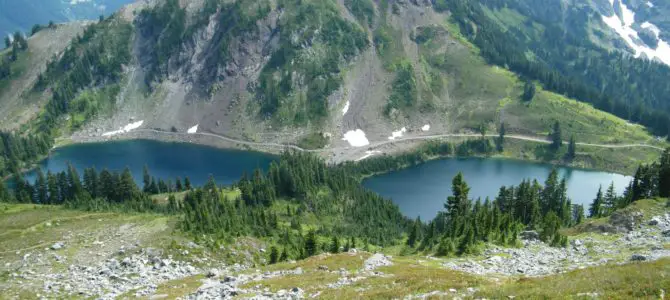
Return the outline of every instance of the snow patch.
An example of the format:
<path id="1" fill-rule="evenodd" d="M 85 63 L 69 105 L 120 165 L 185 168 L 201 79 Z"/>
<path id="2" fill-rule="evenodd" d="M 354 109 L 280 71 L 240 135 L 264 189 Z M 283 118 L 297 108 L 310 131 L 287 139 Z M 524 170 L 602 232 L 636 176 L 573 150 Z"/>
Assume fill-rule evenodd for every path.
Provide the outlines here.
<path id="1" fill-rule="evenodd" d="M 119 130 L 107 132 L 103 133 L 102 136 L 111 136 L 119 134 L 126 133 L 138 128 L 143 125 L 144 120 L 141 120 L 136 122 L 132 123 L 120 128 Z"/>
<path id="2" fill-rule="evenodd" d="M 370 157 L 376 154 L 381 153 L 381 151 L 373 150 L 371 151 L 366 151 L 366 155 L 365 155 L 355 161 L 360 161 Z"/>
<path id="3" fill-rule="evenodd" d="M 650 23 L 647 21 L 641 24 L 641 28 L 648 29 L 654 33 L 657 39 L 659 38 L 660 34 L 660 29 L 656 26 L 655 25 Z"/>
<path id="4" fill-rule="evenodd" d="M 427 124 L 422 127 L 422 131 L 426 132 L 429 131 L 431 126 L 429 125 L 431 124 Z"/>
<path id="5" fill-rule="evenodd" d="M 652 2 L 648 1 L 647 0 L 646 4 L 649 8 L 653 8 L 654 6 L 654 4 Z"/>
<path id="6" fill-rule="evenodd" d="M 345 116 L 348 111 L 350 106 L 350 101 L 347 101 L 342 111 L 344 117 L 344 114 Z"/>
<path id="7" fill-rule="evenodd" d="M 400 129 L 400 130 L 392 132 L 392 135 L 389 137 L 387 138 L 390 140 L 394 140 L 403 136 L 403 134 L 407 132 L 406 126 Z"/>
<path id="8" fill-rule="evenodd" d="M 345 133 L 343 139 L 341 140 L 344 140 L 348 142 L 351 146 L 356 147 L 362 147 L 370 144 L 364 132 L 360 129 L 355 129 L 357 130 L 351 130 Z"/>
<path id="9" fill-rule="evenodd" d="M 197 133 L 198 128 L 199 124 L 196 124 L 196 125 L 188 129 L 187 132 L 188 134 L 192 134 Z"/>
<path id="10" fill-rule="evenodd" d="M 640 55 L 645 54 L 647 58 L 652 59 L 656 58 L 668 65 L 670 65 L 670 44 L 663 40 L 659 39 L 658 47 L 656 49 L 652 49 L 645 45 L 639 45 L 634 41 L 639 40 L 638 33 L 631 27 L 634 23 L 635 19 L 635 13 L 631 10 L 623 3 L 619 2 L 621 8 L 623 20 L 615 14 L 609 17 L 602 15 L 603 22 L 605 23 L 617 33 L 630 47 L 634 49 L 636 58 L 642 56 Z M 646 26 L 650 27 L 654 25 L 645 21 Z M 614 8 L 614 0 L 610 0 L 610 2 Z"/>

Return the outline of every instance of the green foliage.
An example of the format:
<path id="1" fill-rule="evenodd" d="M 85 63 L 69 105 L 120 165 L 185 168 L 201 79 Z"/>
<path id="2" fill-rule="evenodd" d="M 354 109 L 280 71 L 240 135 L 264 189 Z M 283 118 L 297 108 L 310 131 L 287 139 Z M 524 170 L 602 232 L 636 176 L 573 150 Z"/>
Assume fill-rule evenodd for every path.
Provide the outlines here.
<path id="1" fill-rule="evenodd" d="M 574 159 L 576 156 L 576 142 L 575 137 L 576 136 L 572 135 L 569 141 L 568 148 L 566 155 L 569 160 Z"/>
<path id="2" fill-rule="evenodd" d="M 524 86 L 524 91 L 522 95 L 522 100 L 526 102 L 528 102 L 532 101 L 535 96 L 536 91 L 536 87 L 534 83 L 530 81 L 527 81 Z"/>
<path id="3" fill-rule="evenodd" d="M 304 149 L 322 149 L 329 144 L 329 138 L 320 132 L 314 132 L 310 133 L 299 140 L 297 145 Z"/>
<path id="4" fill-rule="evenodd" d="M 551 142 L 551 147 L 553 150 L 557 150 L 563 145 L 562 134 L 560 124 L 558 121 L 555 121 L 553 128 L 551 132 L 551 138 L 552 144 Z"/>
<path id="5" fill-rule="evenodd" d="M 274 264 L 278 262 L 280 257 L 279 258 L 279 253 L 276 247 L 274 246 L 272 246 L 270 252 L 269 258 L 269 262 L 270 264 Z"/>
<path id="6" fill-rule="evenodd" d="M 110 18 L 98 23 L 89 25 L 81 36 L 74 39 L 70 46 L 59 59 L 55 59 L 47 64 L 47 70 L 39 76 L 35 88 L 39 90 L 50 87 L 53 93 L 38 121 L 39 131 L 53 135 L 58 128 L 63 115 L 72 114 L 74 120 L 70 125 L 74 128 L 78 127 L 90 117 L 94 116 L 101 108 L 109 106 L 120 89 L 112 84 L 119 82 L 123 71 L 122 66 L 128 64 L 131 58 L 130 47 L 132 32 L 132 26 L 119 18 Z M 98 91 L 79 94 L 83 89 L 107 85 L 108 86 Z"/>
<path id="7" fill-rule="evenodd" d="M 339 240 L 337 236 L 333 236 L 332 239 L 329 252 L 335 254 L 340 252 L 340 245 Z"/>
<path id="8" fill-rule="evenodd" d="M 345 0 L 344 3 L 347 8 L 357 19 L 357 20 L 363 24 L 368 24 L 371 28 L 374 21 L 375 15 L 374 6 L 371 0 Z"/>
<path id="9" fill-rule="evenodd" d="M 143 33 L 151 43 L 151 51 L 146 52 L 151 55 L 151 69 L 146 73 L 146 78 L 149 83 L 154 80 L 167 75 L 168 62 L 172 56 L 180 51 L 186 28 L 186 11 L 180 7 L 178 0 L 167 0 L 163 4 L 150 9 L 141 10 L 138 20 L 138 25 Z"/>
<path id="10" fill-rule="evenodd" d="M 340 87 L 342 80 L 341 67 L 369 46 L 366 34 L 356 25 L 343 19 L 337 6 L 332 0 L 317 1 L 282 0 L 277 4 L 284 9 L 279 48 L 272 55 L 260 74 L 256 91 L 256 95 L 261 103 L 261 114 L 274 115 L 279 123 L 304 124 L 310 121 L 319 121 L 328 114 L 327 97 Z M 295 86 L 294 81 L 299 79 L 303 82 L 303 86 Z M 304 45 L 312 46 L 306 49 Z"/>
<path id="11" fill-rule="evenodd" d="M 658 136 L 666 136 L 670 129 L 670 117 L 668 104 L 662 100 L 670 91 L 670 87 L 662 78 L 670 77 L 670 68 L 664 64 L 637 59 L 622 53 L 602 48 L 587 38 L 586 24 L 588 17 L 570 12 L 562 12 L 567 15 L 563 19 L 561 13 L 537 16 L 537 11 L 554 11 L 554 10 L 537 10 L 537 5 L 528 5 L 523 1 L 504 2 L 496 0 L 477 1 L 471 0 L 461 0 L 449 1 L 438 0 L 433 3 L 437 11 L 449 10 L 452 21 L 468 39 L 480 49 L 480 53 L 489 63 L 508 68 L 512 71 L 530 79 L 539 81 L 545 89 L 592 104 L 597 108 L 629 120 L 645 125 Z M 521 15 L 530 16 L 529 21 L 523 24 L 503 24 L 491 16 L 501 9 L 518 11 Z M 556 7 L 555 11 L 561 11 L 560 7 Z"/>
<path id="12" fill-rule="evenodd" d="M 391 93 L 384 111 L 388 117 L 393 111 L 413 107 L 418 101 L 418 91 L 416 78 L 412 64 L 408 61 L 405 61 L 397 65 L 396 76 L 391 87 Z"/>

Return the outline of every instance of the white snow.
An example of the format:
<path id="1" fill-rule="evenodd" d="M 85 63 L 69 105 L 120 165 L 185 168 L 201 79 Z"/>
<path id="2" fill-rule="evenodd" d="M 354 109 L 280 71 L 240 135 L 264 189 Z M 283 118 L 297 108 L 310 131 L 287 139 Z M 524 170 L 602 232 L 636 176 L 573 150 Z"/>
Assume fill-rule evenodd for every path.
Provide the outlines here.
<path id="1" fill-rule="evenodd" d="M 142 120 L 132 123 L 120 128 L 119 130 L 107 132 L 103 133 L 102 136 L 111 136 L 124 133 L 130 132 L 130 131 L 138 128 L 142 125 L 144 121 Z"/>
<path id="2" fill-rule="evenodd" d="M 366 151 L 366 155 L 365 155 L 355 161 L 360 161 L 370 157 L 376 154 L 381 153 L 381 151 L 373 150 L 371 151 Z"/>
<path id="3" fill-rule="evenodd" d="M 197 133 L 198 128 L 199 124 L 196 124 L 196 125 L 188 129 L 187 132 L 188 134 L 192 134 Z"/>
<path id="4" fill-rule="evenodd" d="M 423 132 L 429 131 L 431 126 L 429 125 L 431 124 L 427 124 L 422 127 L 422 131 L 425 131 Z"/>
<path id="5" fill-rule="evenodd" d="M 360 129 L 355 129 L 357 130 L 351 130 L 345 133 L 343 139 L 341 140 L 344 140 L 348 142 L 351 146 L 356 147 L 362 147 L 370 144 L 364 132 Z"/>
<path id="6" fill-rule="evenodd" d="M 651 30 L 655 35 L 657 39 L 659 38 L 660 34 L 660 29 L 656 26 L 655 25 L 650 23 L 647 21 L 641 24 L 642 29 L 643 28 Z"/>
<path id="7" fill-rule="evenodd" d="M 397 138 L 402 137 L 405 132 L 407 132 L 406 126 L 400 129 L 400 130 L 392 132 L 392 135 L 389 137 L 387 138 L 390 140 L 395 140 Z"/>
<path id="8" fill-rule="evenodd" d="M 649 8 L 653 8 L 654 6 L 654 4 L 652 2 L 648 1 L 647 0 L 646 4 Z"/>
<path id="9" fill-rule="evenodd" d="M 639 57 L 643 54 L 645 54 L 647 58 L 652 59 L 656 58 L 668 65 L 670 65 L 670 45 L 665 41 L 659 39 L 658 47 L 656 49 L 652 49 L 645 45 L 639 45 L 634 42 L 639 39 L 638 33 L 631 27 L 634 23 L 635 19 L 635 14 L 624 4 L 620 2 L 623 20 L 619 18 L 616 14 L 610 17 L 602 16 L 603 22 L 605 23 L 622 37 L 627 44 L 635 50 L 635 57 Z M 646 26 L 650 27 L 654 25 L 645 21 Z M 610 0 L 610 2 L 614 7 L 614 0 Z"/>
<path id="10" fill-rule="evenodd" d="M 344 117 L 344 114 L 345 116 L 348 111 L 350 106 L 350 102 L 348 101 L 347 101 L 342 111 Z"/>

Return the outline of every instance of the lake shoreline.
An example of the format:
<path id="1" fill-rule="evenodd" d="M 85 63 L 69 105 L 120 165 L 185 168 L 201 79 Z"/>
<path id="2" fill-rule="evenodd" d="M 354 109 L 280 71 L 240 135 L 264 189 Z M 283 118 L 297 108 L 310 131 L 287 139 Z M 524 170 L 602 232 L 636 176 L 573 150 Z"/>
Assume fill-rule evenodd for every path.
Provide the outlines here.
<path id="1" fill-rule="evenodd" d="M 259 152 L 277 155 L 287 149 L 298 148 L 294 145 L 264 145 L 254 142 L 236 142 L 209 135 L 176 133 L 165 131 L 132 131 L 127 133 L 105 137 L 71 138 L 60 138 L 52 150 L 75 144 L 103 143 L 130 140 L 148 140 L 172 143 L 182 143 L 202 145 L 219 149 L 229 149 Z M 471 157 L 484 158 L 506 159 L 543 164 L 548 164 L 558 167 L 567 167 L 589 171 L 601 171 L 630 176 L 634 174 L 635 170 L 639 164 L 635 164 L 623 166 L 602 163 L 602 158 L 596 159 L 594 154 L 583 154 L 583 161 L 596 161 L 595 165 L 587 165 L 555 159 L 539 159 L 535 157 L 530 157 L 523 149 L 519 149 L 519 145 L 524 145 L 530 147 L 539 146 L 535 143 L 526 141 L 512 141 L 506 140 L 506 144 L 514 145 L 511 150 L 506 148 L 504 152 L 491 155 L 475 155 L 460 157 L 465 158 Z M 331 164 L 337 164 L 349 161 L 356 161 L 368 151 L 373 150 L 380 150 L 381 155 L 389 155 L 393 156 L 414 151 L 429 140 L 410 140 L 404 141 L 400 139 L 397 143 L 374 147 L 352 147 L 344 150 L 328 148 L 314 150 L 302 149 L 316 154 Z M 430 141 L 451 142 L 458 143 L 471 138 L 455 137 L 451 138 L 437 138 Z M 456 155 L 428 157 L 424 162 L 448 158 L 457 158 Z M 626 151 L 621 148 L 615 151 Z"/>

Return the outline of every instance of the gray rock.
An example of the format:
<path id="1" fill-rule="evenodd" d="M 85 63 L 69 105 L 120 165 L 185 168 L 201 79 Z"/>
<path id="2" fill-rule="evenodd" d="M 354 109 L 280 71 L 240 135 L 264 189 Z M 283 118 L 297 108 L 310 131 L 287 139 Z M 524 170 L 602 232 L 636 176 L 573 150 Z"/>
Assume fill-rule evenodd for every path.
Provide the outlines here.
<path id="1" fill-rule="evenodd" d="M 329 269 L 328 267 L 324 265 L 320 265 L 318 268 L 318 270 L 328 271 Z"/>
<path id="2" fill-rule="evenodd" d="M 670 237 L 670 230 L 666 230 L 662 232 L 662 235 L 665 237 Z"/>
<path id="3" fill-rule="evenodd" d="M 299 267 L 295 269 L 294 272 L 295 275 L 302 275 L 303 273 L 303 271 L 301 267 Z"/>
<path id="4" fill-rule="evenodd" d="M 54 243 L 51 247 L 50 246 L 51 250 L 59 250 L 65 247 L 64 243 L 62 242 L 58 242 Z"/>
<path id="5" fill-rule="evenodd" d="M 648 222 L 648 225 L 653 226 L 655 226 L 659 224 L 659 223 L 658 219 L 654 218 Z"/>
<path id="6" fill-rule="evenodd" d="M 647 259 L 647 257 L 643 255 L 637 254 L 633 254 L 631 257 L 631 261 L 646 261 Z"/>

